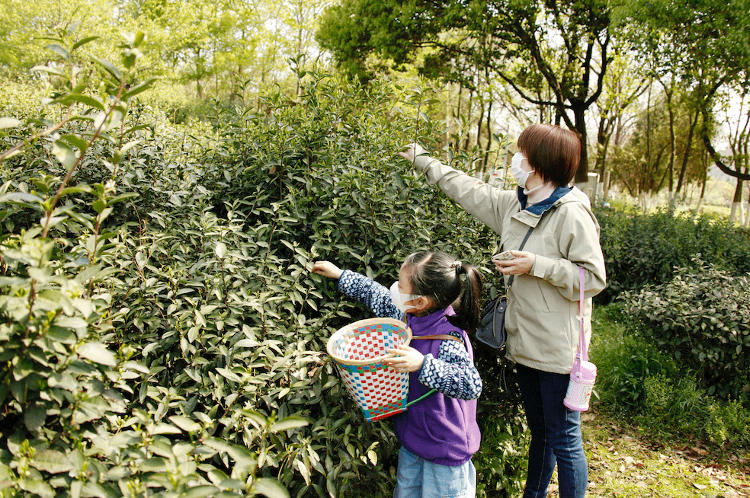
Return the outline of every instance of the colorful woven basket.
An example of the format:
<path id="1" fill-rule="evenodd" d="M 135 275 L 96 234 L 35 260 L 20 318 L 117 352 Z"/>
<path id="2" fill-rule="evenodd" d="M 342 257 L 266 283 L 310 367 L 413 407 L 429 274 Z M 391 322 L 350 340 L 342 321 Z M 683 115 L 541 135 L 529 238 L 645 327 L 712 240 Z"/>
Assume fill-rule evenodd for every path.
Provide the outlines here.
<path id="1" fill-rule="evenodd" d="M 402 321 L 386 318 L 377 318 L 358 321 L 340 329 L 331 336 L 327 344 L 328 353 L 334 360 L 347 388 L 364 414 L 366 421 L 378 420 L 405 411 L 409 389 L 409 372 L 400 373 L 382 363 L 388 351 L 402 344 L 408 345 L 411 339 L 411 331 Z"/>

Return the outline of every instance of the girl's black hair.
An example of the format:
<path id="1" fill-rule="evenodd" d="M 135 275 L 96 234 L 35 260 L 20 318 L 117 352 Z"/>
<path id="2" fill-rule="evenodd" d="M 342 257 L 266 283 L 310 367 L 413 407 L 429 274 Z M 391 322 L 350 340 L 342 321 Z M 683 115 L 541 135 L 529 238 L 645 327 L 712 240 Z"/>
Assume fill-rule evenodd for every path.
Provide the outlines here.
<path id="1" fill-rule="evenodd" d="M 453 305 L 456 316 L 447 317 L 450 323 L 470 333 L 475 331 L 479 324 L 481 307 L 480 302 L 480 296 L 482 284 L 482 277 L 478 270 L 469 264 L 462 264 L 449 254 L 441 252 L 420 251 L 407 257 L 404 264 L 410 273 L 410 282 L 413 293 L 430 297 L 435 302 L 433 311 Z M 465 282 L 462 282 L 461 274 L 465 274 Z"/>

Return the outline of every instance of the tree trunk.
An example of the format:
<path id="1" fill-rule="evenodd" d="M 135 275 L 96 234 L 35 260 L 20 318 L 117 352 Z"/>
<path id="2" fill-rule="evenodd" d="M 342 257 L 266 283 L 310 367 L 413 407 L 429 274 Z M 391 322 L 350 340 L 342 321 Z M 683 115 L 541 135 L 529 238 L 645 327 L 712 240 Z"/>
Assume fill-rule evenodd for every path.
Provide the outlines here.
<path id="1" fill-rule="evenodd" d="M 683 185 L 684 179 L 688 165 L 694 131 L 698 121 L 700 115 L 700 111 L 696 109 L 695 115 L 691 123 L 688 133 L 685 152 L 683 158 L 679 176 L 677 186 L 675 190 L 676 194 L 680 192 Z"/>
<path id="2" fill-rule="evenodd" d="M 737 222 L 738 212 L 739 210 L 739 222 L 741 226 L 743 224 L 742 201 L 742 196 L 743 180 L 738 179 L 734 195 L 729 218 L 729 224 L 733 226 L 736 220 Z"/>
<path id="3" fill-rule="evenodd" d="M 470 117 L 473 111 L 473 105 L 474 91 L 470 89 L 469 91 L 470 93 L 468 103 L 467 116 Z M 462 149 L 463 150 L 468 152 L 469 148 L 470 138 L 470 131 L 466 129 L 466 135 Z"/>
<path id="4" fill-rule="evenodd" d="M 708 155 L 705 151 L 702 158 L 703 171 L 703 175 L 702 184 L 700 195 L 694 212 L 694 216 L 697 217 L 699 214 L 704 200 L 708 177 Z"/>
<path id="5" fill-rule="evenodd" d="M 476 147 L 481 157 L 481 144 L 482 128 L 484 117 L 484 113 L 485 111 L 483 99 L 480 98 L 479 101 L 480 113 L 479 117 L 477 121 L 476 135 Z M 485 170 L 485 166 L 484 161 L 478 161 L 475 167 L 476 177 L 481 178 Z"/>
<path id="6" fill-rule="evenodd" d="M 489 162 L 489 156 L 492 145 L 492 119 L 491 119 L 493 103 L 493 97 L 491 87 L 489 89 L 489 98 L 488 111 L 486 120 L 487 140 L 487 145 L 484 158 L 485 171 L 487 171 Z"/>
<path id="7" fill-rule="evenodd" d="M 579 138 L 581 142 L 581 156 L 579 165 L 575 175 L 575 183 L 579 184 L 588 182 L 588 165 L 587 142 L 587 138 L 585 118 L 585 110 L 581 108 L 574 109 L 575 127 L 574 131 L 578 132 Z"/>
<path id="8" fill-rule="evenodd" d="M 452 121 L 451 102 L 451 83 L 446 83 L 446 89 L 447 97 L 445 101 L 446 108 L 445 117 L 446 125 L 445 127 L 444 144 L 450 145 L 450 129 Z"/>

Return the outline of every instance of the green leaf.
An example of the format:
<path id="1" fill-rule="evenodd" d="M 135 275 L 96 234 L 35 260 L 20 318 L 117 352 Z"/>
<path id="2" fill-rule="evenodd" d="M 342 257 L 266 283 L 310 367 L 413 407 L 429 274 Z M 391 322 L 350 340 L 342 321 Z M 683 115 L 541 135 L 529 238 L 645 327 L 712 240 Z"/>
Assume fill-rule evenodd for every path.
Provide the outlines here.
<path id="1" fill-rule="evenodd" d="M 111 205 L 111 204 L 125 200 L 131 198 L 139 197 L 139 194 L 136 192 L 127 192 L 107 200 L 107 205 Z"/>
<path id="2" fill-rule="evenodd" d="M 256 341 L 251 339 L 243 339 L 239 341 L 234 345 L 234 346 L 238 348 L 243 347 L 241 348 L 248 347 L 256 347 L 260 344 Z"/>
<path id="3" fill-rule="evenodd" d="M 149 369 L 144 365 L 138 362 L 134 361 L 128 361 L 123 364 L 123 368 L 137 371 L 142 373 L 147 374 L 149 373 Z"/>
<path id="4" fill-rule="evenodd" d="M 125 94 L 123 98 L 127 99 L 139 94 L 149 89 L 159 78 L 153 77 L 147 80 L 143 83 L 137 86 L 133 87 Z"/>
<path id="5" fill-rule="evenodd" d="M 44 481 L 33 479 L 23 479 L 19 481 L 19 487 L 28 493 L 35 494 L 43 498 L 55 498 L 55 493 L 52 487 Z"/>
<path id="6" fill-rule="evenodd" d="M 271 431 L 276 432 L 293 429 L 306 426 L 310 423 L 307 419 L 300 417 L 295 416 L 291 416 L 280 420 L 274 423 L 271 427 Z"/>
<path id="7" fill-rule="evenodd" d="M 92 36 L 85 38 L 75 43 L 71 48 L 71 52 L 88 43 L 99 38 L 98 36 Z"/>
<path id="8" fill-rule="evenodd" d="M 88 142 L 80 137 L 76 135 L 71 134 L 67 134 L 60 137 L 60 139 L 71 145 L 75 147 L 79 150 L 81 154 L 85 153 L 88 147 Z"/>
<path id="9" fill-rule="evenodd" d="M 44 47 L 47 49 L 51 51 L 56 53 L 61 56 L 66 60 L 70 60 L 70 55 L 69 51 L 65 48 L 58 44 L 51 44 Z"/>
<path id="10" fill-rule="evenodd" d="M 222 242 L 218 242 L 215 249 L 215 253 L 219 259 L 223 258 L 225 256 L 227 249 L 227 245 Z"/>
<path id="11" fill-rule="evenodd" d="M 181 416 L 176 415 L 171 417 L 170 415 L 169 420 L 182 430 L 189 433 L 191 432 L 195 432 L 201 429 L 201 425 L 198 423 L 188 418 Z"/>
<path id="12" fill-rule="evenodd" d="M 17 192 L 10 193 L 4 194 L 0 197 L 0 203 L 5 202 L 17 202 L 38 203 L 40 204 L 44 202 L 44 199 L 38 196 L 29 193 Z"/>
<path id="13" fill-rule="evenodd" d="M 70 471 L 73 467 L 73 465 L 65 454 L 58 451 L 48 449 L 35 454 L 30 464 L 32 466 L 38 470 L 48 472 L 53 474 L 57 474 Z"/>
<path id="14" fill-rule="evenodd" d="M 290 498 L 290 495 L 287 489 L 283 486 L 275 479 L 263 477 L 255 480 L 250 491 L 256 494 L 261 494 L 269 498 Z"/>
<path id="15" fill-rule="evenodd" d="M 206 485 L 191 487 L 188 491 L 181 495 L 182 497 L 189 498 L 203 498 L 209 496 L 214 496 L 218 494 L 220 490 L 214 486 Z"/>
<path id="16" fill-rule="evenodd" d="M 95 56 L 91 56 L 93 60 L 99 64 L 111 74 L 118 82 L 122 79 L 122 75 L 120 71 L 110 62 Z"/>
<path id="17" fill-rule="evenodd" d="M 105 105 L 97 99 L 90 96 L 85 95 L 81 94 L 68 94 L 64 96 L 56 100 L 56 101 L 66 105 L 69 105 L 73 103 L 78 103 L 86 105 L 97 109 L 101 111 L 105 111 L 106 109 Z"/>
<path id="18" fill-rule="evenodd" d="M 0 130 L 19 126 L 19 125 L 23 123 L 19 120 L 14 118 L 6 117 L 0 117 Z"/>
<path id="19" fill-rule="evenodd" d="M 24 423 L 26 427 L 29 431 L 34 431 L 41 427 L 44 423 L 46 419 L 46 410 L 44 406 L 38 405 L 34 405 L 28 408 L 24 414 Z"/>
<path id="20" fill-rule="evenodd" d="M 68 144 L 58 139 L 53 145 L 52 150 L 53 155 L 55 156 L 65 169 L 70 169 L 76 162 L 77 158 L 75 157 L 75 153 Z"/>
<path id="21" fill-rule="evenodd" d="M 96 342 L 90 342 L 82 345 L 77 351 L 80 356 L 93 362 L 107 366 L 116 366 L 117 363 L 115 355 L 103 344 Z"/>
<path id="22" fill-rule="evenodd" d="M 76 194 L 81 193 L 92 193 L 92 188 L 85 184 L 81 184 L 71 187 L 67 187 L 61 191 L 61 196 Z"/>
<path id="23" fill-rule="evenodd" d="M 166 470 L 166 459 L 159 457 L 155 457 L 144 461 L 138 466 L 138 470 L 142 472 L 162 472 Z"/>
<path id="24" fill-rule="evenodd" d="M 170 424 L 160 423 L 161 424 L 156 424 L 150 432 L 155 435 L 158 434 L 181 434 L 181 431 L 176 427 Z"/>
<path id="25" fill-rule="evenodd" d="M 229 380 L 237 383 L 241 383 L 242 381 L 240 377 L 238 375 L 231 371 L 225 368 L 218 367 L 216 370 L 218 373 L 224 377 Z"/>
<path id="26" fill-rule="evenodd" d="M 65 74 L 59 70 L 47 66 L 43 66 L 39 65 L 35 66 L 31 69 L 32 73 L 34 71 L 39 71 L 46 72 L 59 76 L 65 76 Z"/>

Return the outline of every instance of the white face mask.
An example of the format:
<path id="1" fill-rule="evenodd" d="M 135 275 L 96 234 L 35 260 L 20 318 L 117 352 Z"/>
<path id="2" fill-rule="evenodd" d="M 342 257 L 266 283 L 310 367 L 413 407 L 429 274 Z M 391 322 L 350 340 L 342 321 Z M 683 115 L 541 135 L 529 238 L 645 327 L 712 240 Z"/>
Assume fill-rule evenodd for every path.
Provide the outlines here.
<path id="1" fill-rule="evenodd" d="M 528 159 L 521 152 L 517 152 L 512 158 L 511 163 L 511 172 L 517 183 L 519 187 L 526 188 L 526 182 L 528 178 L 533 171 L 526 171 L 521 168 L 522 161 Z"/>
<path id="2" fill-rule="evenodd" d="M 398 287 L 398 281 L 395 281 L 390 288 L 390 292 L 393 304 L 403 313 L 414 307 L 413 305 L 405 305 L 406 302 L 423 297 L 422 295 L 417 295 L 407 294 L 401 293 Z"/>

